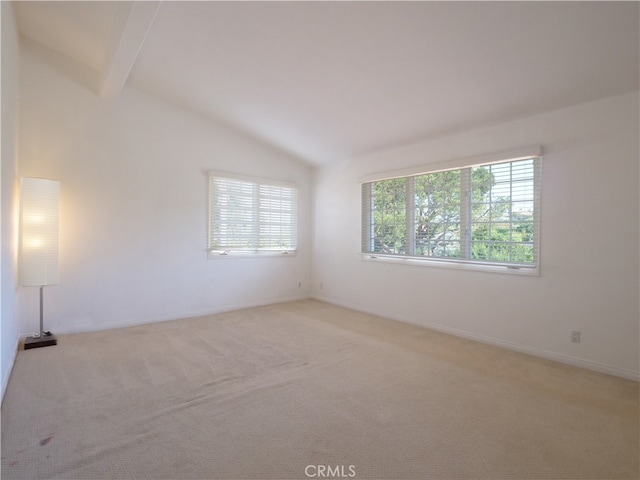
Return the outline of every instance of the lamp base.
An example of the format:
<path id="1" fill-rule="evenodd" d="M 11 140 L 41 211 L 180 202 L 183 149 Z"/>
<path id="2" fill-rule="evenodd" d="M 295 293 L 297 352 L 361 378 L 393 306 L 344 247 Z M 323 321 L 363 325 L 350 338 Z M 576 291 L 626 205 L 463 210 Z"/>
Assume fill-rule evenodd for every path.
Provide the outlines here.
<path id="1" fill-rule="evenodd" d="M 27 337 L 24 342 L 24 349 L 30 349 L 49 346 L 57 345 L 57 338 L 53 335 L 44 335 L 41 337 Z"/>

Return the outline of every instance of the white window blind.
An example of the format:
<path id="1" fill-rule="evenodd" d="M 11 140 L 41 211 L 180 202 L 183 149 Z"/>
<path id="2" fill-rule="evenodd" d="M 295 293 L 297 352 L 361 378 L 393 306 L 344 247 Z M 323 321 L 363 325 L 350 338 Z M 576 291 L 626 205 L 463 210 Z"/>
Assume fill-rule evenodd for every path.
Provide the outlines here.
<path id="1" fill-rule="evenodd" d="M 539 206 L 541 159 L 538 155 L 509 161 L 493 162 L 408 176 L 383 179 L 362 184 L 362 252 L 372 257 L 393 257 L 473 265 L 489 265 L 525 269 L 537 269 L 539 262 Z"/>
<path id="2" fill-rule="evenodd" d="M 294 185 L 272 184 L 267 181 L 219 174 L 212 172 L 209 176 L 209 221 L 208 250 L 211 255 L 226 255 L 268 252 L 277 253 L 293 253 L 297 248 L 297 189 Z"/>

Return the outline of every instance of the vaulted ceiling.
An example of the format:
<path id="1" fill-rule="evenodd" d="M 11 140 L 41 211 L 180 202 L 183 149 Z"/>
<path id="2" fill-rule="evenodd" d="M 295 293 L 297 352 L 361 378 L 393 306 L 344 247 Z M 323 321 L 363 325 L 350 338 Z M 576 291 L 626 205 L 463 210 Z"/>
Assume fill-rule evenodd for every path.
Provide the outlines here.
<path id="1" fill-rule="evenodd" d="M 290 153 L 311 164 L 320 164 L 504 121 L 639 89 L 640 14 L 638 2 L 344 2 L 13 2 L 20 34 L 92 69 L 100 79 L 95 93 L 115 96 L 127 84 L 239 130 Z"/>

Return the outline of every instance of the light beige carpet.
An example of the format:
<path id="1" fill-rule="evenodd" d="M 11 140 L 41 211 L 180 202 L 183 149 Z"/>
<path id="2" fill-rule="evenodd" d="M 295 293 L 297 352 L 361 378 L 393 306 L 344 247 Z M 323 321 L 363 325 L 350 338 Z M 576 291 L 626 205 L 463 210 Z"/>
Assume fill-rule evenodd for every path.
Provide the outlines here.
<path id="1" fill-rule="evenodd" d="M 637 479 L 639 475 L 638 383 L 542 360 L 311 300 L 97 333 L 61 336 L 58 346 L 19 352 L 2 409 L 2 479 L 303 479 L 308 478 L 413 479 Z"/>

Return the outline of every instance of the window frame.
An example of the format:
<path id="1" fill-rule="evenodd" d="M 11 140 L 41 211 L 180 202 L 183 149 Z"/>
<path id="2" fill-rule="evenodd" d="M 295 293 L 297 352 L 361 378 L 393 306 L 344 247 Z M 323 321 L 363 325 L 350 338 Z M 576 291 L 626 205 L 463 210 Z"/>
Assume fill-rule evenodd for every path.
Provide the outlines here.
<path id="1" fill-rule="evenodd" d="M 208 175 L 208 192 L 207 259 L 223 259 L 243 257 L 248 258 L 273 257 L 291 257 L 296 256 L 298 247 L 298 187 L 296 183 L 285 181 L 213 170 L 209 170 Z M 251 194 L 245 197 L 250 199 L 251 205 L 251 220 L 247 223 L 252 233 L 245 236 L 254 244 L 246 247 L 227 245 L 215 245 L 215 236 L 214 232 L 216 212 L 220 211 L 215 202 L 214 182 L 216 178 L 234 182 L 239 182 L 250 186 Z M 290 214 L 289 218 L 291 231 L 289 232 L 290 248 L 261 248 L 259 244 L 270 236 L 261 234 L 261 227 L 280 224 L 261 221 L 260 212 L 270 211 L 261 207 L 261 200 L 269 196 L 263 192 L 263 187 L 290 190 L 291 201 L 288 205 Z M 276 208 L 275 211 L 283 211 Z"/>
<path id="2" fill-rule="evenodd" d="M 542 161 L 542 147 L 527 147 L 518 150 L 449 161 L 441 163 L 370 175 L 359 179 L 362 193 L 361 234 L 360 256 L 363 260 L 421 266 L 428 266 L 501 273 L 538 276 L 540 272 L 540 221 Z M 471 253 L 472 244 L 471 231 L 473 223 L 470 193 L 471 183 L 471 172 L 473 168 L 523 161 L 533 159 L 533 213 L 532 217 L 533 231 L 531 239 L 534 261 L 529 263 L 473 259 Z M 460 170 L 460 212 L 459 216 L 460 228 L 459 241 L 461 258 L 453 257 L 424 256 L 415 254 L 415 240 L 417 236 L 415 230 L 415 193 L 413 189 L 415 176 Z M 371 193 L 372 183 L 395 179 L 405 179 L 405 205 L 406 231 L 405 248 L 408 253 L 387 253 L 375 252 L 374 241 L 373 197 Z M 510 176 L 509 186 L 514 184 L 513 176 Z M 515 202 L 511 197 L 510 206 Z M 511 226 L 510 235 L 514 232 Z"/>

